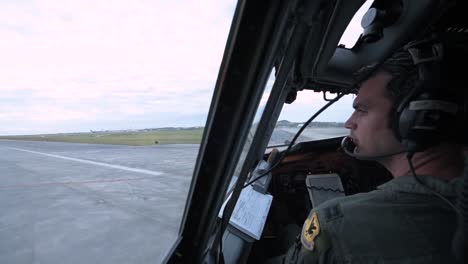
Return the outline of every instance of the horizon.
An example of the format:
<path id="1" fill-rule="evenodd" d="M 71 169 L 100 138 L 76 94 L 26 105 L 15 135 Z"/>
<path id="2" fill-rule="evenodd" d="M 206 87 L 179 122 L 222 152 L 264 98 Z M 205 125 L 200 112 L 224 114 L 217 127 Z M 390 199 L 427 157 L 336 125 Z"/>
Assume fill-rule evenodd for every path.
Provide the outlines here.
<path id="1" fill-rule="evenodd" d="M 98 133 L 108 133 L 123 132 L 127 132 L 131 131 L 133 132 L 154 131 L 166 129 L 203 129 L 206 127 L 204 126 L 173 126 L 155 127 L 151 127 L 132 129 L 105 130 L 94 130 L 82 131 L 62 132 L 50 133 L 28 134 L 18 134 L 4 135 L 0 135 L 0 139 L 3 137 L 28 136 L 52 135 L 69 134 L 75 134 Z M 310 127 L 317 123 L 320 124 L 344 124 L 344 122 L 324 121 L 317 121 L 309 124 Z M 300 122 L 285 120 L 277 120 L 277 126 L 279 122 L 288 122 L 292 124 L 297 125 L 303 124 L 306 122 Z"/>
<path id="2" fill-rule="evenodd" d="M 0 71 L 0 96 L 3 100 L 0 109 L 0 135 L 20 135 L 66 133 L 79 133 L 94 130 L 144 129 L 152 127 L 205 126 L 206 120 L 236 5 L 235 1 L 200 0 L 196 1 L 156 2 L 120 0 L 109 6 L 89 0 L 74 2 L 51 0 L 31 1 L 0 2 L 0 34 L 3 40 L 0 44 Z M 299 92 L 296 102 L 285 107 L 279 118 L 303 122 L 323 104 L 322 94 L 304 90 Z M 318 117 L 316 121 L 329 120 L 344 121 L 351 112 L 351 98 L 343 98 L 334 110 Z M 362 31 L 359 22 L 368 1 L 355 17 L 359 19 L 350 24 L 340 42 L 351 47 Z M 259 105 L 260 110 L 266 103 L 267 92 Z"/>

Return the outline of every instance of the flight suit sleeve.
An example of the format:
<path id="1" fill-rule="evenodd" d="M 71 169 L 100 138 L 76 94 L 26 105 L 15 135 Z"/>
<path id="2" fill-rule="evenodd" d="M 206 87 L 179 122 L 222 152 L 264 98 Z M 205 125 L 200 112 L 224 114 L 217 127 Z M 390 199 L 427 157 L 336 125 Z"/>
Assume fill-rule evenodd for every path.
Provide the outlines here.
<path id="1" fill-rule="evenodd" d="M 311 211 L 303 226 L 301 233 L 297 238 L 295 244 L 288 250 L 283 263 L 330 263 L 329 256 L 329 252 L 331 245 L 330 237 L 324 225 L 320 226 L 319 214 L 315 211 Z"/>

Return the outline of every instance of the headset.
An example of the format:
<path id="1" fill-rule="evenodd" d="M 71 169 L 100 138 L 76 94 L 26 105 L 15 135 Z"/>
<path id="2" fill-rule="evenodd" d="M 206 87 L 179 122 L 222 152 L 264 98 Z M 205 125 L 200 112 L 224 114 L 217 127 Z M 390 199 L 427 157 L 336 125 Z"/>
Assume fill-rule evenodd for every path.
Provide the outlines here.
<path id="1" fill-rule="evenodd" d="M 437 36 L 433 35 L 428 38 L 418 41 L 411 42 L 404 47 L 410 54 L 414 64 L 417 66 L 419 79 L 414 87 L 400 103 L 396 110 L 394 119 L 395 123 L 393 127 L 395 134 L 410 153 L 423 151 L 430 147 L 438 144 L 443 140 L 448 140 L 453 131 L 453 125 L 459 111 L 459 105 L 450 98 L 443 89 L 442 85 L 442 61 L 444 58 L 444 47 Z"/>
<path id="2" fill-rule="evenodd" d="M 403 150 L 376 155 L 364 155 L 355 153 L 356 146 L 349 135 L 343 139 L 341 145 L 344 152 L 350 156 L 363 160 L 375 160 L 403 153 L 412 153 L 424 151 L 430 147 L 438 144 L 443 140 L 448 140 L 454 131 L 453 125 L 459 112 L 459 105 L 444 94 L 441 79 L 442 61 L 444 57 L 444 47 L 438 36 L 434 34 L 424 39 L 410 42 L 402 48 L 409 53 L 409 54 L 418 71 L 418 79 L 412 89 L 401 99 L 392 115 L 392 129 L 396 137 L 403 146 Z"/>

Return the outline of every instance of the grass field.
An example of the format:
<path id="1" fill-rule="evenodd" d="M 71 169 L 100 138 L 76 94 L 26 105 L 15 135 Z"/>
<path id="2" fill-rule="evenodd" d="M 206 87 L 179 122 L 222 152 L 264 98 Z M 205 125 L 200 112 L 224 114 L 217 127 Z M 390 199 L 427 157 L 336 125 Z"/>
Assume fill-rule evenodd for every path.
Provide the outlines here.
<path id="1" fill-rule="evenodd" d="M 195 129 L 172 130 L 156 131 L 122 132 L 105 132 L 83 133 L 46 134 L 40 135 L 3 136 L 0 136 L 0 139 L 25 140 L 57 142 L 82 143 L 103 144 L 133 145 L 138 146 L 160 144 L 200 144 L 203 132 L 203 128 L 197 128 Z"/>

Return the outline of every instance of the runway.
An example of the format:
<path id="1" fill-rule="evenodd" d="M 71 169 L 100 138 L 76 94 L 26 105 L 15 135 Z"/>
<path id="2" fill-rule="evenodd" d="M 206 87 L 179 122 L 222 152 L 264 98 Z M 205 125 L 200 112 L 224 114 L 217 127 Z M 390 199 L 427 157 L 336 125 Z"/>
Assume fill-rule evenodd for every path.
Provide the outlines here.
<path id="1" fill-rule="evenodd" d="M 160 263 L 164 258 L 177 237 L 199 148 L 198 144 L 139 146 L 0 140 L 0 263 L 71 263 L 98 263 L 107 264 Z M 304 130 L 303 140 L 313 140 L 347 134 L 347 130 L 332 128 Z M 271 142 L 282 144 L 293 137 L 298 128 L 285 128 L 274 132 Z"/>
<path id="2" fill-rule="evenodd" d="M 174 145 L 139 147 L 112 145 L 102 145 L 0 140 L 0 211 L 0 263 L 160 263 L 176 239 L 185 204 L 199 145 Z"/>

